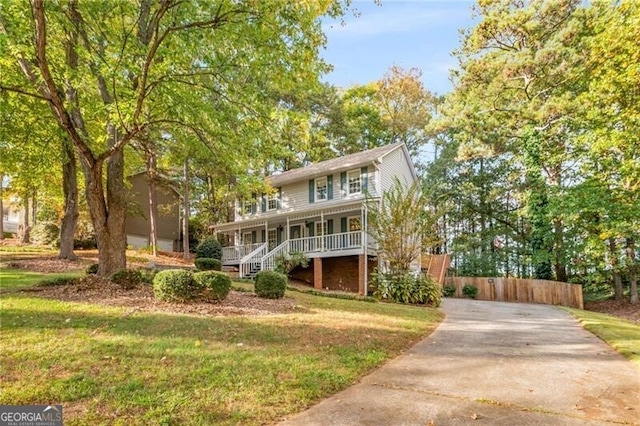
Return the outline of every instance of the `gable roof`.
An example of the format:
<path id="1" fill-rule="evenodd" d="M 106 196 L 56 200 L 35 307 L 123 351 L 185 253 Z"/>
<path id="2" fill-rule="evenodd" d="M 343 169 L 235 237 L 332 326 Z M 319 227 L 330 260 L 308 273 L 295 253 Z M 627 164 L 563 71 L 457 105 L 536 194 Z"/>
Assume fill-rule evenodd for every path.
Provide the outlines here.
<path id="1" fill-rule="evenodd" d="M 404 143 L 399 142 L 393 144 L 387 145 L 356 153 L 347 155 L 324 161 L 312 164 L 308 166 L 290 170 L 282 173 L 269 176 L 267 180 L 272 186 L 276 187 L 284 184 L 334 173 L 339 171 L 343 171 L 367 165 L 376 160 L 380 159 L 391 152 L 404 146 Z"/>

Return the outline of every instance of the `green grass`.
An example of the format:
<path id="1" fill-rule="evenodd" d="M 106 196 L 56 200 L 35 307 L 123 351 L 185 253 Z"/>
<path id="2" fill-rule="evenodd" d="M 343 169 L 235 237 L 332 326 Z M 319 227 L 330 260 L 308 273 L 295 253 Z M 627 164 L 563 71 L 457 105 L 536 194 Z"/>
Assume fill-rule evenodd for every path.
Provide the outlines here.
<path id="1" fill-rule="evenodd" d="M 74 277 L 83 275 L 83 272 L 67 273 L 51 273 L 47 274 L 16 269 L 2 268 L 0 271 L 0 294 L 15 291 L 34 286 L 37 283 L 45 279 L 48 279 L 60 277 Z"/>
<path id="2" fill-rule="evenodd" d="M 442 315 L 438 311 L 426 308 L 328 298 L 288 291 L 287 296 L 295 299 L 299 307 L 295 313 L 256 317 L 211 317 L 155 313 L 132 313 L 130 309 L 43 299 L 20 293 L 5 294 L 1 297 L 0 378 L 2 385 L 0 404 L 64 404 L 65 425 L 100 424 L 261 424 L 274 422 L 286 415 L 297 412 L 350 385 L 386 360 L 397 355 L 433 330 Z M 37 278 L 32 273 L 4 271 L 3 286 L 22 288 Z M 252 284 L 234 283 L 236 287 L 250 288 Z"/>
<path id="3" fill-rule="evenodd" d="M 584 328 L 591 332 L 606 342 L 617 351 L 640 367 L 640 325 L 616 317 L 594 312 L 574 309 L 564 308 L 570 312 L 580 321 Z"/>

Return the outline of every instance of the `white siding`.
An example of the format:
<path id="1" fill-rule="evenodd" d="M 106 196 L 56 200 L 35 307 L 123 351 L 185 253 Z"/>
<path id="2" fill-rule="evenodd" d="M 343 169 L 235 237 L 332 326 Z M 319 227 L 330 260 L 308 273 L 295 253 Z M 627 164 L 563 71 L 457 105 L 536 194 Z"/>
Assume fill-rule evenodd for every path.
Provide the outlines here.
<path id="1" fill-rule="evenodd" d="M 405 154 L 403 149 L 399 148 L 385 156 L 381 165 L 380 164 L 381 179 L 381 183 L 383 191 L 388 191 L 393 185 L 395 176 L 402 182 L 409 184 L 414 183 L 414 178 L 411 169 L 412 166 L 409 159 Z"/>

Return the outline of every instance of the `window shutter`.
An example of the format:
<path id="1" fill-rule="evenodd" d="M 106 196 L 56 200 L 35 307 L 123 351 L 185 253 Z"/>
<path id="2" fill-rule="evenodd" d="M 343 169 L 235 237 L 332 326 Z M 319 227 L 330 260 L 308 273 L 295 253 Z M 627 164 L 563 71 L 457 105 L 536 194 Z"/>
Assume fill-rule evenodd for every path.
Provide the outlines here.
<path id="1" fill-rule="evenodd" d="M 267 211 L 266 206 L 267 208 L 266 198 L 266 194 L 262 194 L 262 201 L 261 210 L 262 212 L 266 212 Z"/>
<path id="2" fill-rule="evenodd" d="M 263 230 L 261 230 L 261 242 L 266 242 L 266 232 L 263 228 Z"/>
<path id="3" fill-rule="evenodd" d="M 332 175 L 328 175 L 327 178 L 327 190 L 328 194 L 327 195 L 327 199 L 329 200 L 333 199 L 333 177 Z"/>
<path id="4" fill-rule="evenodd" d="M 347 174 L 346 172 L 342 172 L 340 176 L 340 188 L 342 192 L 343 195 L 346 195 L 347 191 Z"/>
<path id="5" fill-rule="evenodd" d="M 275 207 L 279 210 L 281 208 L 282 192 L 282 187 L 278 187 L 277 198 L 277 207 Z"/>
<path id="6" fill-rule="evenodd" d="M 278 245 L 282 243 L 282 239 L 283 229 L 279 226 L 276 231 L 276 237 L 277 243 Z"/>
<path id="7" fill-rule="evenodd" d="M 314 224 L 315 226 L 314 222 L 309 222 L 307 223 L 308 235 L 309 237 L 313 237 L 315 233 L 315 229 Z"/>
<path id="8" fill-rule="evenodd" d="M 342 233 L 347 232 L 347 219 L 346 217 L 342 217 L 341 220 L 341 231 Z"/>
<path id="9" fill-rule="evenodd" d="M 251 213 L 254 214 L 258 211 L 257 210 L 256 193 L 252 193 L 251 200 L 252 201 L 251 208 Z"/>
<path id="10" fill-rule="evenodd" d="M 368 173 L 367 167 L 362 167 L 361 170 L 361 192 L 363 192 L 363 193 L 367 191 L 368 183 L 368 176 L 367 171 Z"/>
<path id="11" fill-rule="evenodd" d="M 309 203 L 314 203 L 315 187 L 315 182 L 312 178 L 310 181 L 309 179 Z"/>
<path id="12" fill-rule="evenodd" d="M 327 222 L 327 234 L 333 234 L 333 219 L 328 219 Z"/>
<path id="13" fill-rule="evenodd" d="M 252 242 L 254 245 L 257 241 L 257 233 L 256 231 L 252 231 L 251 236 L 252 234 Z"/>

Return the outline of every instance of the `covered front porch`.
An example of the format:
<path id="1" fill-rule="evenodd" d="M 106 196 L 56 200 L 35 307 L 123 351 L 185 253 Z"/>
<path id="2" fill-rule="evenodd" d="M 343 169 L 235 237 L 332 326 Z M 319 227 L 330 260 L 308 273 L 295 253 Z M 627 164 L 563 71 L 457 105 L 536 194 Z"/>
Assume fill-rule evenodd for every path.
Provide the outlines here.
<path id="1" fill-rule="evenodd" d="M 361 200 L 353 204 L 321 209 L 285 214 L 274 214 L 261 218 L 224 224 L 215 227 L 214 232 L 218 235 L 225 235 L 229 245 L 223 248 L 222 264 L 238 266 L 241 277 L 251 277 L 260 270 L 272 270 L 275 266 L 275 260 L 280 256 L 295 252 L 303 253 L 310 258 L 359 255 L 373 252 L 373 243 L 365 231 L 366 227 L 366 207 Z"/>

